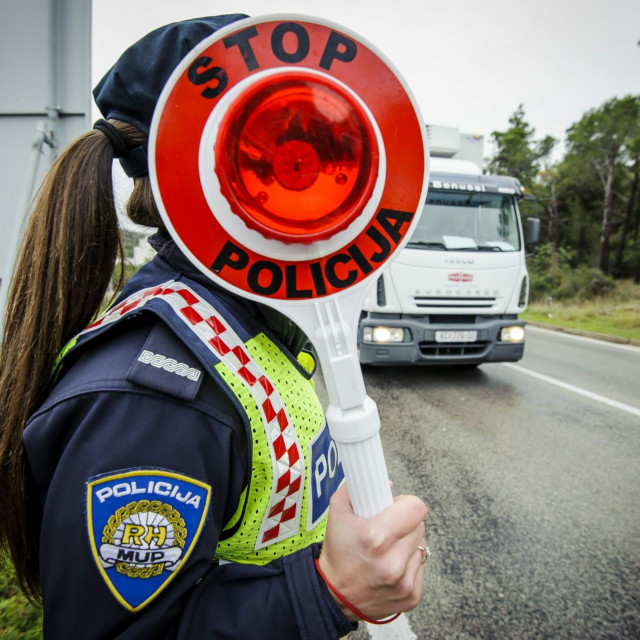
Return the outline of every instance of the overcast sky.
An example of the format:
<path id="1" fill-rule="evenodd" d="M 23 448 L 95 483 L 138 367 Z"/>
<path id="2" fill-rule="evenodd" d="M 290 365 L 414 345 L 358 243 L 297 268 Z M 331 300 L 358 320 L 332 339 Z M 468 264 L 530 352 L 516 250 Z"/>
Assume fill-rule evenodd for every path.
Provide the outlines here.
<path id="1" fill-rule="evenodd" d="M 537 139 L 549 134 L 563 141 L 567 128 L 588 110 L 615 96 L 640 93 L 640 0 L 323 0 L 317 3 L 304 0 L 93 0 L 93 74 L 95 83 L 127 46 L 152 29 L 170 22 L 207 15 L 238 12 L 255 16 L 276 13 L 294 13 L 324 18 L 340 24 L 369 40 L 393 63 L 413 91 L 426 122 L 460 127 L 462 131 L 484 135 L 486 154 L 491 131 L 507 129 L 509 117 L 520 103 L 524 104 L 527 119 L 536 130 Z"/>

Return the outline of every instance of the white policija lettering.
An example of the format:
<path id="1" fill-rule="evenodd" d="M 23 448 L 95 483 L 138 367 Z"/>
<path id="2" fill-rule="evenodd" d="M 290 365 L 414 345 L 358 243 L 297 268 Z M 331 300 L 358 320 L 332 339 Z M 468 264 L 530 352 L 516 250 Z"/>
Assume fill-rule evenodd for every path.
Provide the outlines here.
<path id="1" fill-rule="evenodd" d="M 107 499 L 114 497 L 118 498 L 129 495 L 148 494 L 174 498 L 179 501 L 198 509 L 200 505 L 201 495 L 193 495 L 191 491 L 188 491 L 184 494 L 180 493 L 180 486 L 164 481 L 156 481 L 150 480 L 146 483 L 138 483 L 138 481 L 127 481 L 116 484 L 112 486 L 107 486 L 97 490 L 95 494 L 100 503 L 104 503 Z"/>
<path id="2" fill-rule="evenodd" d="M 315 495 L 322 498 L 323 490 L 323 485 L 328 473 L 331 480 L 335 477 L 336 473 L 341 462 L 335 441 L 331 440 L 328 451 L 321 454 L 315 462 L 314 471 L 315 486 L 316 490 Z"/>
<path id="3" fill-rule="evenodd" d="M 149 364 L 154 367 L 164 370 L 189 379 L 193 381 L 198 381 L 201 374 L 201 371 L 184 363 L 180 363 L 173 359 L 160 354 L 156 354 L 144 349 L 138 358 L 138 361 L 144 364 Z"/>

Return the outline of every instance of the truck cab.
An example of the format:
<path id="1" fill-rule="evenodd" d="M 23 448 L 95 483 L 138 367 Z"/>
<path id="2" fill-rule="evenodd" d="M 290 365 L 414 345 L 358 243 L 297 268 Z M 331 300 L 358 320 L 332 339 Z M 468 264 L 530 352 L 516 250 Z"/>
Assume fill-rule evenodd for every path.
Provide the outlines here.
<path id="1" fill-rule="evenodd" d="M 380 276 L 370 291 L 362 311 L 358 332 L 359 357 L 362 364 L 438 364 L 475 366 L 484 362 L 517 361 L 524 355 L 525 322 L 517 317 L 527 306 L 529 282 L 525 259 L 525 240 L 518 205 L 525 193 L 516 177 L 482 175 L 479 163 L 451 155 L 443 157 L 442 145 L 432 145 L 429 188 L 421 218 L 409 241 L 398 257 Z M 528 243 L 536 242 L 536 224 L 529 229 Z M 430 130 L 430 138 L 437 134 Z"/>

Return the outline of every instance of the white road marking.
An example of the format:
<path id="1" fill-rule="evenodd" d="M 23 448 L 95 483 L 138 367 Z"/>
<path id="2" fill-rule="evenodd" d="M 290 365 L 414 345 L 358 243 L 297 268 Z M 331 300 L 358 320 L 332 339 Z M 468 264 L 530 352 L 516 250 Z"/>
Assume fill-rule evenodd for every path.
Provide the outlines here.
<path id="1" fill-rule="evenodd" d="M 417 637 L 411 628 L 406 615 L 402 615 L 396 620 L 391 623 L 384 625 L 374 625 L 367 623 L 367 630 L 372 640 L 417 640 Z"/>
<path id="2" fill-rule="evenodd" d="M 640 409 L 611 399 L 551 377 L 511 363 L 500 363 L 504 366 L 572 392 L 629 413 L 636 416 L 640 417 Z"/>
<path id="3" fill-rule="evenodd" d="M 581 341 L 605 347 L 611 347 L 634 352 L 640 354 L 640 347 L 633 345 L 614 342 L 573 334 L 562 331 L 556 331 L 536 326 L 529 325 L 525 326 L 527 331 L 538 332 L 551 333 L 557 336 L 563 336 L 574 340 Z"/>

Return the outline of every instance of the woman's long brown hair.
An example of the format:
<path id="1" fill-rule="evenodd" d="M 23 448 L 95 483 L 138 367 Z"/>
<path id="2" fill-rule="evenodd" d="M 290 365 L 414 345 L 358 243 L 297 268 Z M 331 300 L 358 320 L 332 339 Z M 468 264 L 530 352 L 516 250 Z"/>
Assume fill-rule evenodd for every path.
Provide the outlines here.
<path id="1" fill-rule="evenodd" d="M 53 364 L 62 347 L 88 324 L 98 311 L 113 273 L 116 259 L 123 256 L 113 192 L 112 173 L 113 149 L 104 134 L 94 130 L 78 138 L 58 158 L 45 178 L 28 223 L 9 293 L 0 358 L 0 557 L 8 555 L 13 562 L 21 589 L 31 599 L 39 599 L 38 529 L 25 487 L 26 465 L 21 434 L 29 417 L 46 396 Z M 154 227 L 158 219 L 147 177 L 137 179 L 130 202 L 130 217 L 142 224 Z M 136 128 L 123 122 L 112 120 L 127 140 L 140 144 L 146 142 L 145 136 Z"/>

